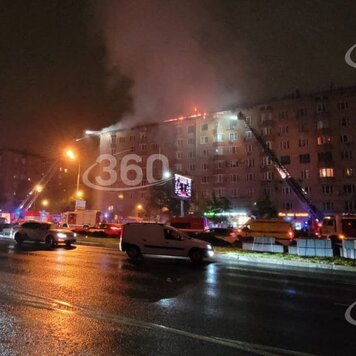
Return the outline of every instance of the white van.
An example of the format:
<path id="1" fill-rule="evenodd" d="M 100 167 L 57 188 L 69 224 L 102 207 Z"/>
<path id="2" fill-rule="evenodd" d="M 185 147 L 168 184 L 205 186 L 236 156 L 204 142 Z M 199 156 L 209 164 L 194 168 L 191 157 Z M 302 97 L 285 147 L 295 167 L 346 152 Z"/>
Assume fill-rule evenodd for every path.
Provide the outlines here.
<path id="1" fill-rule="evenodd" d="M 194 262 L 200 262 L 206 257 L 211 257 L 214 255 L 213 248 L 210 244 L 204 241 L 195 239 L 188 237 L 185 233 L 167 225 L 154 223 L 128 223 L 123 226 L 120 241 L 120 250 L 125 251 L 130 258 L 136 259 L 145 254 L 156 255 L 163 255 L 185 257 L 189 257 Z"/>

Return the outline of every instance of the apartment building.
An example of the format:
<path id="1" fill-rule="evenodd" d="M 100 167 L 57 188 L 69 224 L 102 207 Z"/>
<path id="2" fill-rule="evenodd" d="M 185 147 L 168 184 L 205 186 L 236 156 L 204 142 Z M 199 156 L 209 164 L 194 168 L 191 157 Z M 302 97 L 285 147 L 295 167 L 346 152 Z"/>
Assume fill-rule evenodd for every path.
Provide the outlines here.
<path id="1" fill-rule="evenodd" d="M 291 96 L 262 104 L 231 111 L 195 115 L 102 134 L 100 140 L 100 152 L 121 155 L 129 151 L 141 157 L 142 181 L 119 192 L 101 192 L 98 199 L 99 205 L 104 211 L 108 210 L 120 214 L 135 214 L 135 206 L 146 206 L 149 196 L 149 188 L 145 187 L 147 183 L 147 159 L 153 154 L 163 154 L 169 159 L 169 168 L 172 173 L 179 173 L 193 178 L 193 201 L 197 202 L 214 196 L 229 198 L 235 210 L 251 211 L 257 200 L 267 194 L 280 212 L 305 212 L 305 207 L 301 206 L 290 187 L 285 182 L 243 121 L 237 120 L 237 113 L 241 110 L 248 118 L 250 125 L 258 131 L 283 164 L 310 196 L 314 204 L 325 213 L 356 212 L 356 159 L 355 155 L 356 121 L 356 86 L 301 96 L 297 93 Z M 159 164 L 155 169 L 156 176 L 162 174 Z M 119 178 L 116 187 L 126 188 Z M 137 174 L 132 170 L 131 179 Z"/>
<path id="2" fill-rule="evenodd" d="M 34 187 L 40 182 L 42 177 L 46 175 L 53 162 L 53 160 L 38 154 L 33 153 L 23 150 L 4 148 L 0 150 L 0 209 L 4 212 L 13 212 L 20 204 Z M 76 170 L 62 165 L 58 165 L 56 172 L 39 197 L 39 199 L 32 208 L 37 209 L 45 208 L 40 203 L 41 199 L 46 199 L 50 203 L 46 208 L 53 212 L 60 212 L 63 207 L 68 204 L 70 193 L 75 192 L 76 178 Z"/>

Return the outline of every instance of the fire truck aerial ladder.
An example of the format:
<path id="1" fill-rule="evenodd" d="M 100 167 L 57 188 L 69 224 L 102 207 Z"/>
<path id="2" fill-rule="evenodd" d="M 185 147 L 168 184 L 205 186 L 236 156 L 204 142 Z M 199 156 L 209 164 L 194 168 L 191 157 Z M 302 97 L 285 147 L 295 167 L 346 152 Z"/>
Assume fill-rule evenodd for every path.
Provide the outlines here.
<path id="1" fill-rule="evenodd" d="M 41 187 L 41 190 L 36 190 L 35 186 L 26 196 L 20 204 L 17 210 L 21 211 L 25 211 L 29 210 L 34 203 L 35 203 L 41 192 L 46 186 L 53 177 L 55 175 L 56 171 L 59 161 L 55 160 L 49 168 L 45 175 L 42 177 L 38 185 L 39 186 Z"/>
<path id="2" fill-rule="evenodd" d="M 305 207 L 312 218 L 321 221 L 323 217 L 323 215 L 312 202 L 306 191 L 302 188 L 298 181 L 292 176 L 283 164 L 279 160 L 275 154 L 270 148 L 259 133 L 251 126 L 246 116 L 240 111 L 237 116 L 239 120 L 244 121 L 245 125 L 252 133 L 262 148 L 265 154 L 270 158 L 281 177 L 288 185 L 293 191 L 303 206 Z"/>

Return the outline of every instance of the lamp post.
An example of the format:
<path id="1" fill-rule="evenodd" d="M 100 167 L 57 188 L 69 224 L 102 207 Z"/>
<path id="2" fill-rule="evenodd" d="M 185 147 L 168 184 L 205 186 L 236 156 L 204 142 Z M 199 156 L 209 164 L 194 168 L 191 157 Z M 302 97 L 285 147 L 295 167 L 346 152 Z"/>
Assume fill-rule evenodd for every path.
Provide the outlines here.
<path id="1" fill-rule="evenodd" d="M 137 213 L 137 217 L 138 219 L 141 211 L 142 213 L 143 208 L 142 204 L 138 204 L 136 207 Z"/>
<path id="2" fill-rule="evenodd" d="M 75 153 L 72 149 L 68 149 L 65 154 L 66 154 L 67 158 L 68 158 L 72 161 L 78 160 L 78 168 L 76 184 L 76 196 L 78 197 L 81 195 L 79 190 L 80 186 L 80 181 L 81 165 L 79 157 Z"/>

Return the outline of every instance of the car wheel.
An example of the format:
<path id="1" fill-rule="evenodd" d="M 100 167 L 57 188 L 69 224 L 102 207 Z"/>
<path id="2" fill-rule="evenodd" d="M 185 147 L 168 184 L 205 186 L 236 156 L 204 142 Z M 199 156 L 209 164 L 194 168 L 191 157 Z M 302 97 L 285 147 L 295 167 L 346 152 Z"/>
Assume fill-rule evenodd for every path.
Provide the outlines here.
<path id="1" fill-rule="evenodd" d="M 194 249 L 189 253 L 189 257 L 193 263 L 201 263 L 203 260 L 204 256 L 204 252 L 200 249 Z"/>
<path id="2" fill-rule="evenodd" d="M 53 236 L 47 236 L 45 242 L 46 246 L 49 248 L 54 248 L 56 244 L 54 239 Z"/>
<path id="3" fill-rule="evenodd" d="M 133 246 L 129 246 L 126 248 L 126 252 L 129 258 L 134 259 L 138 259 L 141 255 L 139 248 L 136 246 L 131 245 Z"/>
<path id="4" fill-rule="evenodd" d="M 65 243 L 66 247 L 70 247 L 71 246 L 71 242 L 67 242 Z"/>
<path id="5" fill-rule="evenodd" d="M 24 241 L 24 239 L 22 235 L 18 233 L 15 235 L 15 240 L 17 244 L 18 245 L 22 245 L 22 244 Z"/>

